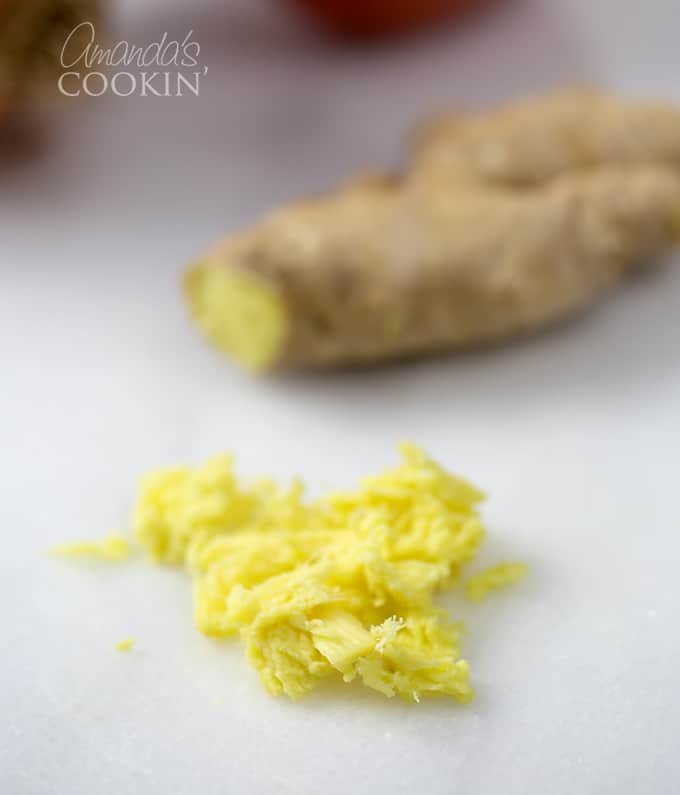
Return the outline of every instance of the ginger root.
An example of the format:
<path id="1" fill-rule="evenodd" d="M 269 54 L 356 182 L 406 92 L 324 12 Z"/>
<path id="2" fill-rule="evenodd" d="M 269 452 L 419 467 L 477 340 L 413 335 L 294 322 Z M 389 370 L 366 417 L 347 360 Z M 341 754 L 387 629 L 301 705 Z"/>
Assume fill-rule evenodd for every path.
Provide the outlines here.
<path id="1" fill-rule="evenodd" d="M 279 209 L 252 228 L 217 245 L 188 270 L 185 285 L 191 312 L 203 333 L 246 368 L 258 371 L 283 367 L 322 367 L 363 363 L 468 346 L 509 337 L 545 325 L 589 304 L 632 268 L 671 247 L 677 241 L 680 206 L 680 112 L 669 108 L 624 103 L 604 96 L 564 94 L 556 98 L 522 104 L 496 114 L 436 124 L 418 148 L 410 169 L 402 176 L 357 180 L 334 194 Z"/>
<path id="2" fill-rule="evenodd" d="M 535 186 L 571 170 L 607 165 L 621 165 L 652 162 L 663 163 L 680 170 L 680 109 L 665 104 L 629 101 L 625 102 L 606 94 L 590 90 L 572 90 L 510 104 L 489 112 L 464 116 L 453 114 L 441 116 L 426 123 L 415 136 L 411 174 L 425 180 L 471 180 L 517 188 Z"/>

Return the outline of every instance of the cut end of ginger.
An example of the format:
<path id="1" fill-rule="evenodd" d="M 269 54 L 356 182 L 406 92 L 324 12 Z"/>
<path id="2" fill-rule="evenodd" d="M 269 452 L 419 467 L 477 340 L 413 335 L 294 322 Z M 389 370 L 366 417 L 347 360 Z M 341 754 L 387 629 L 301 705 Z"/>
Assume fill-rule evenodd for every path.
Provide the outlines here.
<path id="1" fill-rule="evenodd" d="M 192 316 L 205 335 L 218 347 L 246 369 L 255 372 L 266 369 L 276 360 L 283 345 L 287 331 L 287 313 L 283 300 L 274 286 L 255 276 L 237 268 L 228 268 L 218 264 L 201 263 L 190 270 L 185 279 L 185 289 Z"/>
<path id="2" fill-rule="evenodd" d="M 111 562 L 118 562 L 126 559 L 129 555 L 129 545 L 127 540 L 119 534 L 112 534 L 99 541 L 79 541 L 56 546 L 51 549 L 50 553 L 57 556 L 67 558 L 87 558 Z"/>
<path id="3" fill-rule="evenodd" d="M 460 584 L 462 572 L 476 556 L 485 536 L 477 508 L 484 495 L 467 481 L 450 474 L 415 446 L 401 445 L 402 463 L 377 475 L 366 477 L 354 491 L 332 493 L 319 500 L 306 500 L 300 481 L 285 489 L 266 479 L 244 485 L 234 475 L 231 456 L 217 456 L 196 469 L 180 468 L 151 472 L 141 483 L 134 521 L 135 537 L 153 561 L 185 567 L 194 580 L 194 616 L 199 631 L 221 638 L 241 634 L 249 662 L 256 668 L 267 692 L 298 699 L 327 679 L 356 680 L 386 696 L 418 701 L 424 696 L 444 695 L 466 704 L 473 696 L 468 665 L 460 650 L 461 627 L 433 602 L 435 591 Z M 509 582 L 519 571 L 504 563 L 494 577 L 478 578 L 477 589 L 495 587 L 502 578 Z"/>

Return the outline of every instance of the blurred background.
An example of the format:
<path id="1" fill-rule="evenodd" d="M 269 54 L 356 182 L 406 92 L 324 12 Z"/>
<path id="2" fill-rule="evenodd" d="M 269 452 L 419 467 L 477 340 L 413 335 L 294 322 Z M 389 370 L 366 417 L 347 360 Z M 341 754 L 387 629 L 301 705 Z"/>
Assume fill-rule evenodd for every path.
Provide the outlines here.
<path id="1" fill-rule="evenodd" d="M 680 393 L 680 268 L 659 268 L 623 287 L 598 310 L 567 325 L 501 349 L 359 373 L 250 379 L 215 354 L 188 325 L 178 286 L 179 274 L 196 252 L 292 197 L 322 191 L 351 172 L 399 165 L 408 131 L 422 116 L 444 108 L 472 108 L 573 83 L 593 83 L 632 95 L 680 100 L 680 14 L 676 0 L 482 0 L 419 25 L 403 16 L 396 32 L 389 18 L 362 35 L 340 35 L 320 22 L 312 0 L 120 0 L 106 4 L 96 25 L 103 41 L 139 44 L 192 37 L 201 74 L 199 95 L 66 97 L 16 84 L 21 68 L 5 81 L 0 129 L 0 509 L 6 546 L 0 559 L 0 595 L 6 651 L 0 658 L 0 791 L 12 795 L 51 793 L 284 792 L 383 792 L 474 793 L 678 792 L 677 615 L 677 463 Z M 481 607 L 466 645 L 480 697 L 468 711 L 377 702 L 369 696 L 313 698 L 304 707 L 269 700 L 235 647 L 214 647 L 192 628 L 187 584 L 173 574 L 133 566 L 112 574 L 67 572 L 42 555 L 51 544 L 127 526 L 137 476 L 152 467 L 197 461 L 222 449 L 233 449 L 245 474 L 305 475 L 313 492 L 348 484 L 389 462 L 395 442 L 407 436 L 488 490 L 492 556 L 529 560 L 533 578 L 505 606 Z M 2 22 L 11 2 L 0 0 L 0 57 L 15 64 L 17 39 Z M 123 669 L 110 644 L 134 633 L 141 654 Z"/>
<path id="2" fill-rule="evenodd" d="M 468 0 L 468 10 L 454 9 L 420 26 L 403 22 L 399 34 L 365 37 L 332 36 L 305 7 L 315 0 L 197 0 L 189 4 L 175 0 L 124 0 L 104 4 L 96 36 L 103 46 L 122 41 L 143 46 L 163 39 L 182 41 L 190 31 L 200 48 L 200 97 L 186 90 L 182 97 L 117 96 L 110 88 L 100 97 L 65 98 L 39 117 L 6 119 L 2 143 L 2 256 L 25 259 L 24 241 L 30 227 L 65 235 L 69 246 L 82 246 L 97 230 L 96 218 L 126 220 L 118 235 L 139 232 L 138 243 L 155 242 L 143 255 L 147 269 L 156 258 L 168 265 L 181 261 L 212 237 L 221 235 L 291 196 L 322 189 L 355 170 L 394 164 L 409 128 L 424 115 L 445 107 L 475 107 L 566 84 L 593 82 L 644 94 L 670 96 L 677 92 L 676 47 L 677 14 L 673 2 L 661 0 L 644 7 L 632 0 L 595 6 L 584 0 Z M 88 216 L 75 241 L 69 231 L 75 215 L 85 209 Z M 172 240 L 170 256 L 158 248 L 178 223 L 182 229 L 181 238 Z M 316 8 L 343 7 L 337 0 L 317 0 Z M 121 264 L 143 258 L 138 255 L 114 258 Z M 56 78 L 44 79 L 53 95 Z M 156 223 L 166 230 L 164 236 L 156 234 Z M 379 8 L 391 5 L 371 0 Z"/>

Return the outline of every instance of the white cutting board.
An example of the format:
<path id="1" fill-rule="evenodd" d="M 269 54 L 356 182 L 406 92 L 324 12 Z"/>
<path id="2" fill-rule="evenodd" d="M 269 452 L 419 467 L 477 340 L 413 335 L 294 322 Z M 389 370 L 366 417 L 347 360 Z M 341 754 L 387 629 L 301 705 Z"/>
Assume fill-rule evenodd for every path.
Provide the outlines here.
<path id="1" fill-rule="evenodd" d="M 104 99 L 63 112 L 34 152 L 3 163 L 0 189 L 0 512 L 3 545 L 0 557 L 0 791 L 5 795 L 129 795 L 285 793 L 569 794 L 676 793 L 680 790 L 679 604 L 680 262 L 636 280 L 587 315 L 550 333 L 503 349 L 356 374 L 252 380 L 216 356 L 188 326 L 178 295 L 177 276 L 190 255 L 289 196 L 320 189 L 357 166 L 389 165 L 411 120 L 438 105 L 487 102 L 587 75 L 626 90 L 679 96 L 678 15 L 675 2 L 514 2 L 468 24 L 370 52 L 330 50 L 263 3 L 158 3 L 127 3 L 119 15 L 117 36 L 140 42 L 193 29 L 209 69 L 198 99 Z M 89 567 L 51 560 L 43 552 L 50 544 L 126 527 L 137 476 L 151 467 L 190 462 L 224 449 L 235 450 L 244 474 L 304 475 L 313 492 L 346 484 L 394 460 L 394 444 L 405 436 L 425 446 L 446 465 L 472 478 L 491 494 L 484 513 L 490 532 L 486 559 L 519 558 L 531 563 L 531 577 L 513 592 L 473 608 L 448 600 L 452 612 L 470 623 L 466 648 L 479 698 L 468 708 L 444 701 L 407 705 L 350 686 L 318 691 L 299 705 L 267 697 L 237 643 L 211 643 L 192 628 L 189 584 L 180 573 L 143 566 Z M 114 653 L 112 643 L 131 634 L 139 641 L 132 655 Z"/>

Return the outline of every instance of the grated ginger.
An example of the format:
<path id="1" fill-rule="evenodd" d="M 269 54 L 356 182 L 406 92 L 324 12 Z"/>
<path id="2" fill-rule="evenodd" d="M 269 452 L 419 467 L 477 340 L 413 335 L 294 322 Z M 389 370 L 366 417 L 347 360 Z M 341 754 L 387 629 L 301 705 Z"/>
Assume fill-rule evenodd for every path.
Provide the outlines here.
<path id="1" fill-rule="evenodd" d="M 383 694 L 418 701 L 422 695 L 446 694 L 463 703 L 473 698 L 468 667 L 460 652 L 461 626 L 449 621 L 445 612 L 432 604 L 434 591 L 461 583 L 461 571 L 476 555 L 485 535 L 476 509 L 484 495 L 465 480 L 450 475 L 415 446 L 401 445 L 402 462 L 395 468 L 363 480 L 356 491 L 333 493 L 318 501 L 306 501 L 299 480 L 286 490 L 265 479 L 245 488 L 234 478 L 231 456 L 218 456 L 196 469 L 172 469 L 153 472 L 142 480 L 134 521 L 135 536 L 151 558 L 160 563 L 186 566 L 194 581 L 194 613 L 197 626 L 206 636 L 227 637 L 240 632 L 248 657 L 269 693 L 298 699 L 328 677 L 337 676 L 348 682 L 357 679 Z M 472 595 L 512 578 L 518 564 L 503 564 L 494 576 L 467 581 Z"/>
<path id="2" fill-rule="evenodd" d="M 50 553 L 61 557 L 74 558 L 92 558 L 112 562 L 122 561 L 129 556 L 129 546 L 127 540 L 119 534 L 112 534 L 99 541 L 82 541 L 69 543 L 56 546 L 51 549 Z"/>
<path id="3" fill-rule="evenodd" d="M 474 601 L 480 600 L 493 591 L 515 583 L 523 579 L 527 572 L 526 564 L 519 563 L 504 563 L 491 567 L 468 579 L 465 584 L 465 593 L 468 598 Z"/>
<path id="4" fill-rule="evenodd" d="M 120 652 L 129 652 L 133 650 L 135 643 L 135 638 L 126 638 L 119 641 L 114 644 L 114 649 Z"/>

